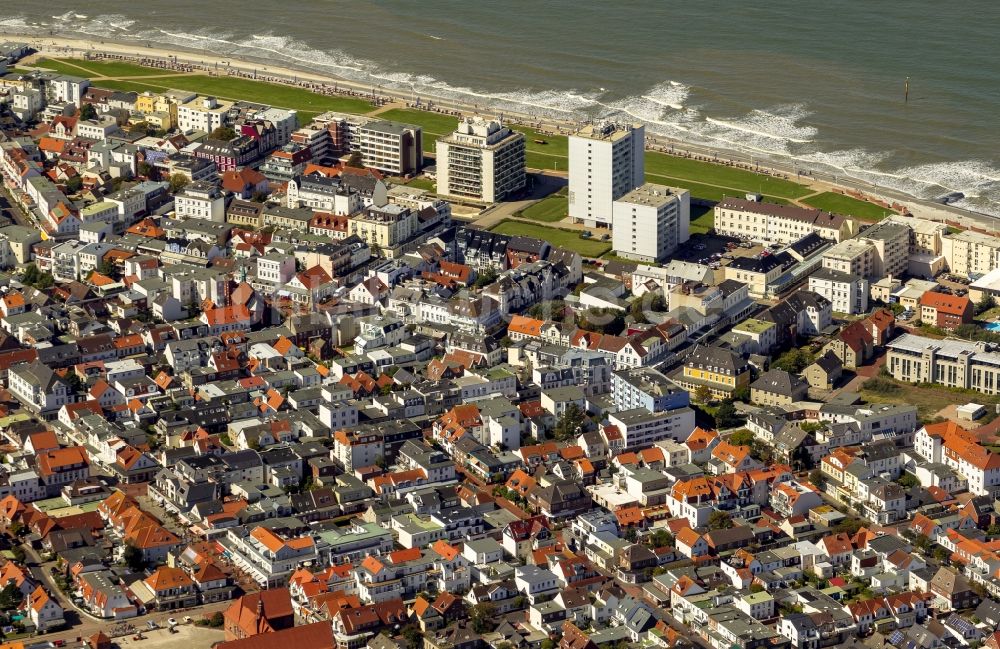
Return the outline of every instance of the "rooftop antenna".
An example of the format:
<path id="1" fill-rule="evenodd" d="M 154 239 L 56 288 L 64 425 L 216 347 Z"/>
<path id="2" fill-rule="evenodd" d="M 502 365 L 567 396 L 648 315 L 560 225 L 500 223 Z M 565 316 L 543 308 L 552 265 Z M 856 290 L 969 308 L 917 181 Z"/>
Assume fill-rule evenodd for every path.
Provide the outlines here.
<path id="1" fill-rule="evenodd" d="M 908 104 L 909 86 L 909 82 L 910 78 L 906 77 L 904 85 L 904 102 Z"/>

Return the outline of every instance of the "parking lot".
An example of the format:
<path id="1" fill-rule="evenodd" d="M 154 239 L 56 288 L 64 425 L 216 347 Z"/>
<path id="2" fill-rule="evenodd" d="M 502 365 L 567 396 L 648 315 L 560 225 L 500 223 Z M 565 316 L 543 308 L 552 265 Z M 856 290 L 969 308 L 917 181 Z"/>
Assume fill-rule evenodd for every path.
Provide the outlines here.
<path id="1" fill-rule="evenodd" d="M 692 236 L 688 242 L 674 257 L 686 261 L 708 265 L 716 269 L 726 265 L 731 259 L 743 257 L 758 257 L 766 250 L 763 246 L 728 237 L 698 234 Z"/>
<path id="2" fill-rule="evenodd" d="M 143 626 L 142 640 L 135 640 L 131 635 L 117 638 L 114 643 L 122 647 L 129 646 L 147 649 L 193 647 L 208 647 L 224 639 L 224 633 L 222 629 L 215 629 L 187 624 L 177 626 L 174 634 L 164 627 L 151 631 Z"/>

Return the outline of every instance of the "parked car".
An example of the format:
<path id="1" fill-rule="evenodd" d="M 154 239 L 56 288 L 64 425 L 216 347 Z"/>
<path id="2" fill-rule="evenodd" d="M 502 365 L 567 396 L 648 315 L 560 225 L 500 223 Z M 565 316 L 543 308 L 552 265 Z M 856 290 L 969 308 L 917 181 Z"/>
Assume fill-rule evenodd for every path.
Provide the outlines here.
<path id="1" fill-rule="evenodd" d="M 171 617 L 167 621 L 170 626 L 176 626 L 178 623 L 176 619 Z"/>

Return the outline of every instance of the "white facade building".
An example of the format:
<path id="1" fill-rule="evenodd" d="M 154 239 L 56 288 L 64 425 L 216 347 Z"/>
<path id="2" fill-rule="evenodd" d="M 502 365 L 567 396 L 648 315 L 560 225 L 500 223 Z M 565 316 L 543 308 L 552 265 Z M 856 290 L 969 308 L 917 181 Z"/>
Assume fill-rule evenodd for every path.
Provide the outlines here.
<path id="1" fill-rule="evenodd" d="M 652 262 L 662 261 L 677 250 L 679 246 L 689 239 L 690 207 L 690 194 L 687 190 L 646 183 L 613 202 L 613 248 L 616 254 L 626 258 Z"/>
<path id="2" fill-rule="evenodd" d="M 225 221 L 225 199 L 222 193 L 214 184 L 203 181 L 197 181 L 184 188 L 183 192 L 175 196 L 175 212 L 177 217 L 204 219 L 219 222 Z"/>
<path id="3" fill-rule="evenodd" d="M 440 194 L 490 203 L 502 200 L 525 186 L 525 139 L 523 134 L 502 125 L 500 121 L 467 118 L 459 122 L 457 130 L 448 137 L 437 140 L 436 147 L 437 185 Z"/>
<path id="4" fill-rule="evenodd" d="M 644 125 L 616 125 L 610 124 L 601 126 L 588 125 L 569 137 L 569 215 L 576 221 L 592 227 L 612 225 L 613 201 L 644 183 Z"/>
<path id="5" fill-rule="evenodd" d="M 209 133 L 225 124 L 227 114 L 232 106 L 232 102 L 220 101 L 214 97 L 208 96 L 199 96 L 178 106 L 177 113 L 178 127 L 183 132 L 196 131 L 203 131 Z"/>
<path id="6" fill-rule="evenodd" d="M 832 311 L 848 314 L 858 314 L 867 312 L 869 296 L 869 281 L 857 275 L 827 268 L 822 268 L 809 276 L 809 290 L 828 299 L 832 303 Z"/>
<path id="7" fill-rule="evenodd" d="M 423 165 L 422 138 L 422 129 L 418 126 L 380 120 L 376 120 L 361 126 L 357 132 L 357 137 L 352 139 L 351 145 L 353 150 L 360 152 L 364 166 L 399 176 L 418 172 Z"/>

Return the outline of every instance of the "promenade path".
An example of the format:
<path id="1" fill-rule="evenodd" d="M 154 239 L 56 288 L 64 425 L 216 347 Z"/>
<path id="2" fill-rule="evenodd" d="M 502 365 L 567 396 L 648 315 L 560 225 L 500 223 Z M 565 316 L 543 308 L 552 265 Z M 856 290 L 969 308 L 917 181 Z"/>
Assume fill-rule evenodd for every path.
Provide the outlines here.
<path id="1" fill-rule="evenodd" d="M 946 208 L 927 201 L 915 200 L 879 186 L 875 194 L 885 193 L 907 204 L 915 216 L 942 222 L 946 221 L 964 227 L 974 227 L 989 230 L 997 229 L 997 219 L 993 217 Z M 155 91 L 169 90 L 171 78 L 202 76 L 223 77 L 201 69 L 180 72 L 167 69 L 162 73 L 143 75 L 106 75 L 79 64 L 68 58 L 58 57 L 60 63 L 78 70 L 96 82 L 105 81 L 123 82 L 135 86 L 143 86 Z M 836 183 L 810 176 L 801 175 L 796 177 L 793 170 L 790 177 L 811 191 L 799 197 L 782 199 L 794 205 L 812 208 L 804 202 L 824 192 L 843 192 L 845 187 L 855 187 L 872 194 L 871 188 L 861 186 L 844 178 L 838 178 Z M 698 178 L 647 173 L 648 179 L 665 184 L 684 187 L 687 182 L 721 190 L 728 194 L 740 196 L 746 193 L 746 188 L 705 181 Z M 375 116 L 392 109 L 410 107 L 405 98 L 397 97 L 388 103 L 365 114 Z M 713 155 L 713 151 L 694 145 L 678 144 L 680 152 L 697 157 Z M 542 133 L 561 134 L 565 135 L 568 131 L 560 125 L 540 122 L 532 125 Z M 21 64 L 29 66 L 52 55 L 42 53 L 26 58 Z M 778 176 L 782 170 L 776 163 L 773 168 L 760 168 Z M 547 157 L 568 161 L 568 155 L 546 153 Z M 753 171 L 744 161 L 737 161 L 739 168 Z M 572 224 L 558 222 L 547 224 L 565 228 Z M 661 151 L 663 143 L 656 141 L 652 150 Z M 242 98 L 216 95 L 222 99 L 238 100 Z M 448 134 L 427 131 L 427 135 L 443 136 Z M 511 213 L 503 218 L 520 219 Z M 464 107 L 462 112 L 470 112 L 469 107 Z M 539 170 L 550 174 L 554 170 Z M 523 219 L 527 222 L 538 223 L 529 219 Z M 564 175 L 559 169 L 555 174 Z"/>

